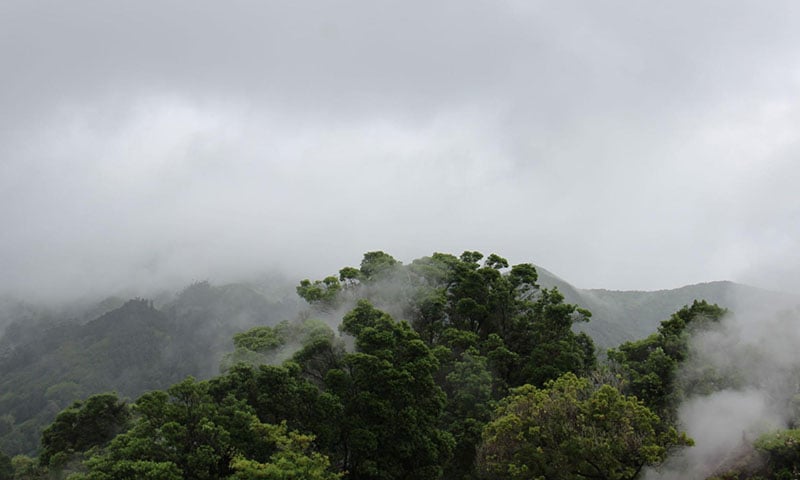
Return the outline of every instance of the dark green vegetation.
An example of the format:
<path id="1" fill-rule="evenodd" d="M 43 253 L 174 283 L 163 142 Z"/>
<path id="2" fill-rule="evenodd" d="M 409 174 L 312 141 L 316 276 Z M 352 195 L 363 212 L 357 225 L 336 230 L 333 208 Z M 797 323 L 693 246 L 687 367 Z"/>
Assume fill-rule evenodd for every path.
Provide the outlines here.
<path id="1" fill-rule="evenodd" d="M 593 386 L 588 379 L 567 374 L 547 384 L 547 388 L 541 389 L 528 385 L 512 390 L 511 394 L 501 401 L 494 420 L 486 427 L 479 460 L 492 478 L 524 479 L 533 478 L 562 479 L 596 478 L 613 479 L 632 479 L 637 477 L 644 466 L 660 464 L 672 448 L 691 444 L 690 440 L 662 422 L 659 417 L 634 397 L 624 395 L 611 385 Z"/>
<path id="2" fill-rule="evenodd" d="M 368 252 L 359 267 L 349 267 L 319 281 L 303 280 L 295 290 L 311 308 L 295 316 L 285 304 L 265 305 L 263 298 L 242 287 L 217 288 L 198 283 L 159 309 L 147 300 L 133 300 L 89 323 L 63 323 L 55 326 L 62 340 L 42 334 L 36 342 L 21 324 L 12 328 L 1 365 L 5 370 L 2 410 L 6 423 L 4 451 L 18 456 L 0 455 L 0 478 L 151 479 L 490 479 L 635 479 L 645 466 L 661 464 L 669 454 L 692 443 L 675 425 L 674 407 L 685 392 L 674 381 L 694 331 L 719 320 L 724 309 L 698 301 L 669 317 L 652 336 L 609 351 L 609 363 L 598 364 L 593 339 L 573 328 L 590 320 L 590 311 L 566 302 L 560 290 L 539 287 L 537 270 L 530 264 L 509 265 L 501 256 L 467 252 L 459 256 L 437 253 L 404 266 L 384 252 Z M 39 437 L 35 425 L 49 414 L 56 418 L 42 433 L 38 451 L 13 445 L 25 425 Z M 759 448 L 770 453 L 770 462 L 794 462 L 774 441 Z M 233 340 L 233 351 L 216 355 L 222 334 Z M 221 363 L 221 373 L 210 375 L 210 361 Z M 36 383 L 22 379 L 49 374 Z M 114 388 L 121 394 L 95 393 Z M 263 316 L 265 308 L 281 315 Z"/>
<path id="3" fill-rule="evenodd" d="M 676 387 L 676 372 L 680 364 L 686 360 L 688 353 L 688 340 L 693 331 L 702 330 L 710 322 L 717 322 L 728 312 L 716 305 L 711 305 L 704 301 L 695 301 L 691 306 L 685 307 L 660 324 L 657 332 L 642 340 L 624 343 L 617 349 L 613 349 L 608 352 L 609 358 L 614 361 L 627 380 L 626 389 L 651 409 L 666 418 L 675 419 L 675 408 L 679 402 L 687 393 Z"/>
<path id="4" fill-rule="evenodd" d="M 156 308 L 152 302 L 139 299 L 126 302 L 110 299 L 99 306 L 102 310 L 97 314 L 95 308 L 86 313 L 70 312 L 70 317 L 40 314 L 31 309 L 14 309 L 18 320 L 7 325 L 0 343 L 0 450 L 12 454 L 35 454 L 43 428 L 52 421 L 56 414 L 74 401 L 95 393 L 114 391 L 127 398 L 135 398 L 149 390 L 166 388 L 190 375 L 206 378 L 217 373 L 222 352 L 230 349 L 230 339 L 236 333 L 257 324 L 274 324 L 284 318 L 291 318 L 297 310 L 296 302 L 284 300 L 273 301 L 245 286 L 212 287 L 206 281 L 191 285 Z"/>

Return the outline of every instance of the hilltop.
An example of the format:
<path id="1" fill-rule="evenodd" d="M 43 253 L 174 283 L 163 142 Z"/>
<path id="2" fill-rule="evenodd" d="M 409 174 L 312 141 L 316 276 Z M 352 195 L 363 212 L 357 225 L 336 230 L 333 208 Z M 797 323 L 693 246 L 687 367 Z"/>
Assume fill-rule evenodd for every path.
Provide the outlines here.
<path id="1" fill-rule="evenodd" d="M 580 305 L 592 312 L 591 322 L 575 326 L 578 330 L 587 332 L 599 347 L 611 348 L 625 341 L 643 338 L 655 331 L 660 322 L 685 305 L 690 305 L 694 299 L 702 299 L 735 311 L 744 308 L 766 305 L 789 305 L 800 304 L 800 297 L 786 293 L 772 291 L 728 281 L 716 281 L 683 286 L 677 288 L 652 291 L 625 291 L 601 289 L 584 289 L 578 288 L 541 266 L 537 266 L 540 285 L 547 288 L 557 287 L 564 296 L 566 302 Z"/>

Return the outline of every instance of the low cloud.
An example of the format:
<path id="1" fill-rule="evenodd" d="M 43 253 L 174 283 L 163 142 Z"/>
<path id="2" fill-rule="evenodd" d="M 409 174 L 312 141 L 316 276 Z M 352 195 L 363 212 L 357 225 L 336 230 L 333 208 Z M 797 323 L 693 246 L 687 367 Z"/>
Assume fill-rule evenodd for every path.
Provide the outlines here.
<path id="1" fill-rule="evenodd" d="M 493 250 L 516 262 L 535 261 L 583 288 L 654 289 L 725 278 L 798 292 L 798 224 L 791 179 L 796 178 L 800 117 L 796 51 L 800 21 L 791 2 L 763 4 L 699 2 L 588 5 L 583 2 L 491 4 L 477 0 L 421 6 L 412 3 L 270 4 L 165 1 L 122 6 L 92 2 L 5 2 L 0 17 L 0 55 L 5 73 L 0 83 L 0 222 L 0 291 L 24 295 L 58 295 L 142 285 L 171 285 L 207 278 L 218 282 L 277 268 L 296 278 L 318 276 L 358 260 L 364 251 L 382 249 L 405 261 L 438 251 Z"/>

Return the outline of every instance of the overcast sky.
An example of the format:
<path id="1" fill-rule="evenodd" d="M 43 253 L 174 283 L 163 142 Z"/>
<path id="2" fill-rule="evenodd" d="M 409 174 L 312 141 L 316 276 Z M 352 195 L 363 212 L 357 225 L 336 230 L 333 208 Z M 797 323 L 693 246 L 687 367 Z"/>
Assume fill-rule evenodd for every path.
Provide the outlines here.
<path id="1" fill-rule="evenodd" d="M 220 282 L 281 268 L 292 278 L 320 276 L 359 262 L 364 251 L 382 249 L 404 262 L 438 251 L 477 250 L 543 266 L 581 288 L 658 289 L 723 279 L 800 292 L 800 3 L 789 1 L 441 1 L 70 1 L 4 0 L 0 10 L 0 291 L 61 295 L 134 286 L 160 286 L 202 279 Z"/>

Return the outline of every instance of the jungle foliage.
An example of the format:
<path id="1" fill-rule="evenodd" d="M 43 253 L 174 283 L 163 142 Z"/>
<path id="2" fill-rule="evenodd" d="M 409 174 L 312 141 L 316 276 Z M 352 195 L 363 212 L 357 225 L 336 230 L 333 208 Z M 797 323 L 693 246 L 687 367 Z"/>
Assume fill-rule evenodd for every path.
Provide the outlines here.
<path id="1" fill-rule="evenodd" d="M 511 265 L 501 256 L 469 251 L 457 256 L 438 252 L 405 265 L 383 252 L 367 252 L 359 267 L 347 267 L 321 280 L 302 280 L 296 290 L 310 308 L 299 316 L 277 323 L 265 324 L 232 334 L 234 349 L 222 358 L 221 373 L 201 382 L 189 377 L 129 401 L 112 394 L 93 395 L 62 410 L 43 434 L 37 456 L 0 457 L 0 474 L 18 478 L 68 478 L 72 480 L 135 479 L 406 479 L 635 479 L 646 465 L 659 465 L 671 452 L 693 443 L 676 426 L 670 413 L 676 399 L 674 371 L 683 360 L 691 325 L 722 316 L 724 310 L 701 301 L 674 314 L 651 338 L 623 345 L 609 354 L 612 364 L 599 364 L 592 339 L 572 327 L 591 318 L 591 312 L 566 302 L 558 289 L 540 288 L 532 264 Z M 188 303 L 181 311 L 192 314 Z"/>

